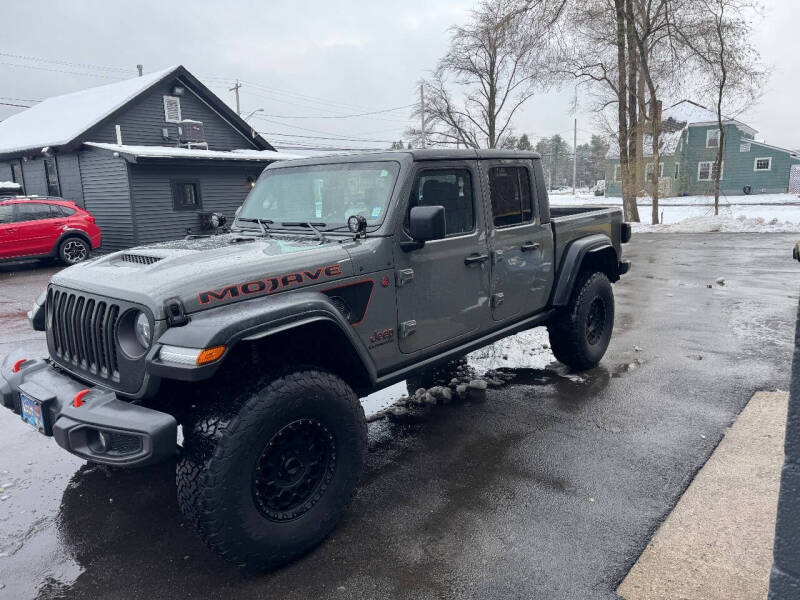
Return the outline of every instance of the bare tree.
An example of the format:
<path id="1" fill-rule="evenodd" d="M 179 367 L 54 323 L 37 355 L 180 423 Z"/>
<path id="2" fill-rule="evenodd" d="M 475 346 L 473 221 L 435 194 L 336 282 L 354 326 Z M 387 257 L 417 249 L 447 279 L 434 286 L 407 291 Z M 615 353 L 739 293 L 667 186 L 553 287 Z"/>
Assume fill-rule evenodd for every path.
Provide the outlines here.
<path id="1" fill-rule="evenodd" d="M 544 10 L 546 2 L 524 2 L 502 0 L 483 2 L 473 11 L 467 24 L 453 27 L 449 49 L 429 78 L 423 81 L 424 100 L 414 113 L 414 117 L 421 118 L 424 105 L 425 132 L 417 128 L 408 131 L 417 141 L 423 138 L 430 144 L 462 144 L 466 147 L 477 148 L 483 147 L 494 148 L 503 146 L 511 132 L 511 121 L 518 109 L 542 87 L 541 70 L 537 64 L 540 51 L 545 45 L 543 22 L 528 15 Z"/>
<path id="2" fill-rule="evenodd" d="M 689 51 L 690 55 L 702 70 L 701 92 L 712 101 L 716 111 L 719 134 L 717 153 L 712 172 L 714 183 L 714 204 L 715 216 L 719 213 L 720 180 L 722 176 L 725 139 L 724 123 L 727 119 L 724 114 L 734 117 L 752 105 L 758 97 L 768 73 L 761 63 L 759 54 L 750 41 L 752 35 L 751 18 L 758 10 L 758 5 L 751 0 L 695 0 L 692 11 L 688 11 L 676 18 L 673 33 Z"/>

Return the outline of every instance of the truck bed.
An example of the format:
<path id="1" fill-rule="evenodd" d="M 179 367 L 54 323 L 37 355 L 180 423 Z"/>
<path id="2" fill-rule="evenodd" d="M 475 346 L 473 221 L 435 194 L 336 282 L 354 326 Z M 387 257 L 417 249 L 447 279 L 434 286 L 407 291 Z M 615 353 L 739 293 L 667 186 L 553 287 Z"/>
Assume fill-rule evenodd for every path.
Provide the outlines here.
<path id="1" fill-rule="evenodd" d="M 596 233 L 604 234 L 611 239 L 614 247 L 619 255 L 621 250 L 620 225 L 623 220 L 622 208 L 618 207 L 606 207 L 594 205 L 582 206 L 554 206 L 550 206 L 551 225 L 553 232 L 555 255 L 555 264 L 560 265 L 564 250 L 575 239 Z"/>

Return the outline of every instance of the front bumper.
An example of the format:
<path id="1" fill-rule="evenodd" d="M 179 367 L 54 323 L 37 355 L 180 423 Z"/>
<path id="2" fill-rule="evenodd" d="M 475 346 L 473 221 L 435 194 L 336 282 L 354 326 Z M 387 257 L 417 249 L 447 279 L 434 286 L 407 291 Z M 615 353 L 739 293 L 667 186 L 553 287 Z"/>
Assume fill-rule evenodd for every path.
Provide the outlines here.
<path id="1" fill-rule="evenodd" d="M 20 392 L 40 402 L 44 418 L 45 434 L 54 437 L 57 444 L 72 454 L 94 462 L 120 466 L 138 467 L 156 463 L 175 455 L 177 438 L 177 422 L 171 415 L 118 399 L 113 391 L 100 387 L 89 387 L 54 368 L 44 359 L 27 360 L 19 366 L 18 372 L 13 371 L 14 364 L 25 358 L 24 353 L 17 351 L 8 356 L 0 366 L 0 401 L 4 407 L 20 415 Z M 75 395 L 86 388 L 89 392 L 83 396 L 82 401 L 74 404 Z"/>

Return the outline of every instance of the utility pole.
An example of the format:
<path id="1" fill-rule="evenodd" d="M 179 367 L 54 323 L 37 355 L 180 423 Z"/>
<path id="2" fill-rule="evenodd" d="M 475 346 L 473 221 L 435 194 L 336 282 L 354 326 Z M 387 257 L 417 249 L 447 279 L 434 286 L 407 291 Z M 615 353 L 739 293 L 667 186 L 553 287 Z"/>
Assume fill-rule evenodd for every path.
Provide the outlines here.
<path id="1" fill-rule="evenodd" d="M 577 195 L 576 194 L 576 186 L 577 164 L 577 84 L 575 87 L 575 95 L 574 108 L 575 112 L 574 121 L 573 149 L 573 196 Z"/>
<path id="2" fill-rule="evenodd" d="M 143 65 L 141 64 L 137 64 L 136 66 L 138 73 L 138 75 L 140 78 L 143 74 Z"/>
<path id="3" fill-rule="evenodd" d="M 422 143 L 421 141 L 422 149 L 426 147 L 425 117 L 425 109 L 424 92 L 423 85 L 424 84 L 420 83 L 420 90 L 421 122 L 421 135 Z"/>
<path id="4" fill-rule="evenodd" d="M 236 108 L 237 115 L 241 115 L 240 106 L 240 96 L 239 91 L 241 87 L 241 84 L 237 78 L 235 86 L 228 90 L 235 92 Z"/>

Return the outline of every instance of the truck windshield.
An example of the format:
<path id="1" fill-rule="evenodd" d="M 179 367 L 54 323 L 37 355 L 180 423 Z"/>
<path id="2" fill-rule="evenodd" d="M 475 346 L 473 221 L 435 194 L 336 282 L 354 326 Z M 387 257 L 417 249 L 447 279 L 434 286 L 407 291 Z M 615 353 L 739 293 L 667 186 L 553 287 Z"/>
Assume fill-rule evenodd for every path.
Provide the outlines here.
<path id="1" fill-rule="evenodd" d="M 387 161 L 383 162 L 361 162 L 290 167 L 265 171 L 249 194 L 239 215 L 239 219 L 244 221 L 258 219 L 280 225 L 312 222 L 327 229 L 343 225 L 351 215 L 363 215 L 367 220 L 368 225 L 378 224 L 384 216 L 399 169 L 399 163 Z"/>

